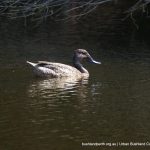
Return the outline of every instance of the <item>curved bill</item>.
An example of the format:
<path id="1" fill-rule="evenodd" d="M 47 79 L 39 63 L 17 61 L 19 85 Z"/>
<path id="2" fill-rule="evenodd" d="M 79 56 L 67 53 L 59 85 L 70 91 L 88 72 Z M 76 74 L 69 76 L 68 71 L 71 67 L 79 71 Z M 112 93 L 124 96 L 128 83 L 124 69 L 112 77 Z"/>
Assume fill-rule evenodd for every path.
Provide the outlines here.
<path id="1" fill-rule="evenodd" d="M 101 62 L 95 61 L 92 57 L 88 57 L 89 62 L 97 64 L 101 64 Z"/>
<path id="2" fill-rule="evenodd" d="M 99 64 L 100 64 L 102 63 L 94 60 L 92 60 L 92 63 Z"/>

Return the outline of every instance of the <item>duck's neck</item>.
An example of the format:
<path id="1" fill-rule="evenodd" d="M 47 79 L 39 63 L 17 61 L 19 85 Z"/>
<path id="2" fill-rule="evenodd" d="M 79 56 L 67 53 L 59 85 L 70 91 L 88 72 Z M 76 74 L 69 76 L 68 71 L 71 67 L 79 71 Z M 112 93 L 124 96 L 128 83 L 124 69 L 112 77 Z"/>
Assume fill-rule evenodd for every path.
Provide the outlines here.
<path id="1" fill-rule="evenodd" d="M 83 66 L 80 62 L 81 61 L 76 60 L 76 58 L 73 58 L 73 63 L 74 67 L 78 69 L 81 73 L 83 73 L 90 74 L 88 72 Z"/>

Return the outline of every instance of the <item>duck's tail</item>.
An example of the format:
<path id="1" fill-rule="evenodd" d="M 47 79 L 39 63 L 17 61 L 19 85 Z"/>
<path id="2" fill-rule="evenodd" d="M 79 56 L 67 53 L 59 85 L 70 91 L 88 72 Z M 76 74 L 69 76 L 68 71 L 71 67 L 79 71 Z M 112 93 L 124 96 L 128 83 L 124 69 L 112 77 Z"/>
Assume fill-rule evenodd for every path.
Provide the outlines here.
<path id="1" fill-rule="evenodd" d="M 33 62 L 26 61 L 26 63 L 27 63 L 34 67 L 38 64 L 35 63 L 31 63 Z"/>

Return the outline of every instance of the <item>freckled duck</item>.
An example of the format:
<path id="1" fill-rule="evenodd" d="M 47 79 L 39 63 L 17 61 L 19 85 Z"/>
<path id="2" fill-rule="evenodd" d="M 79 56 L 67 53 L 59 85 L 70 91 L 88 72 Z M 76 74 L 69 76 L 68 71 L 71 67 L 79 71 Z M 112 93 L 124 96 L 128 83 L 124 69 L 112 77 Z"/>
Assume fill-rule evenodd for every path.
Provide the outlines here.
<path id="1" fill-rule="evenodd" d="M 89 62 L 97 64 L 101 64 L 101 62 L 98 62 L 94 60 L 86 50 L 82 49 L 78 49 L 74 51 L 73 60 L 73 66 L 68 65 L 59 63 L 43 61 L 38 61 L 38 63 L 34 63 L 27 61 L 27 63 L 31 65 L 36 76 L 43 77 L 55 78 L 64 77 L 71 77 L 73 76 L 77 78 L 87 77 L 89 76 L 89 72 L 85 69 L 81 63 L 83 59 L 85 59 Z"/>

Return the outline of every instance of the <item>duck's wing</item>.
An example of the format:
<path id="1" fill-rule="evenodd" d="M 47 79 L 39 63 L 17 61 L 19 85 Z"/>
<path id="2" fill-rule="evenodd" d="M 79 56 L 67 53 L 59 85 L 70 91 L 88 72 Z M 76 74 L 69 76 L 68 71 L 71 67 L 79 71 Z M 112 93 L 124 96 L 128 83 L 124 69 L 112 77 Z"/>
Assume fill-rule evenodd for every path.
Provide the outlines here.
<path id="1" fill-rule="evenodd" d="M 52 62 L 42 61 L 38 61 L 38 62 L 37 66 L 46 68 L 51 70 L 55 72 L 56 75 L 57 73 L 57 76 L 72 76 L 74 73 L 77 77 L 77 75 L 81 75 L 80 71 L 79 71 L 75 68 L 71 66 L 64 64 Z"/>

